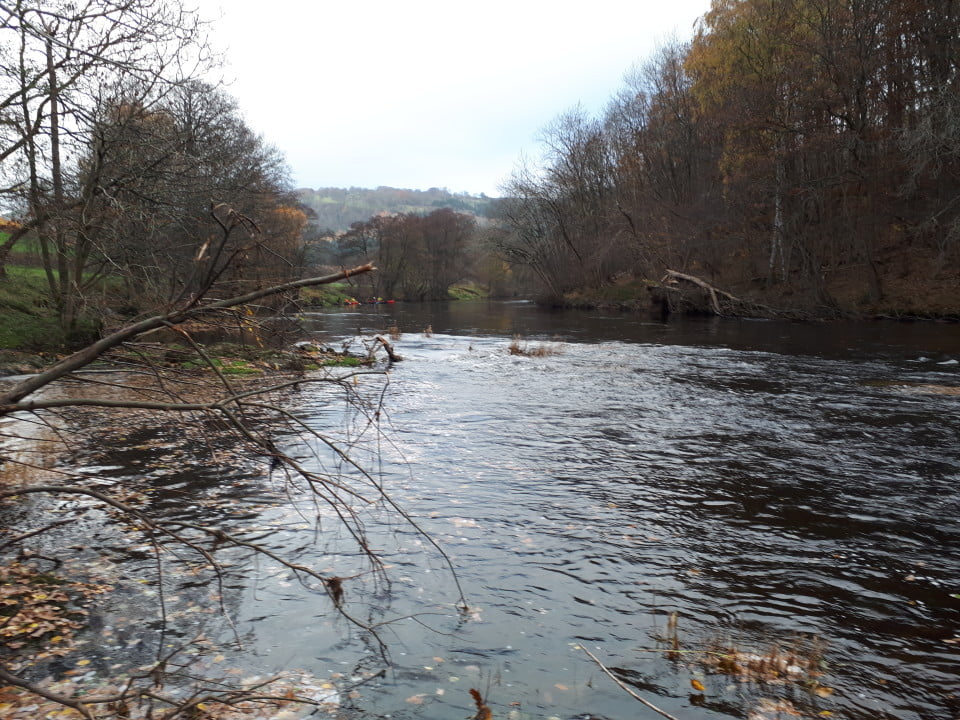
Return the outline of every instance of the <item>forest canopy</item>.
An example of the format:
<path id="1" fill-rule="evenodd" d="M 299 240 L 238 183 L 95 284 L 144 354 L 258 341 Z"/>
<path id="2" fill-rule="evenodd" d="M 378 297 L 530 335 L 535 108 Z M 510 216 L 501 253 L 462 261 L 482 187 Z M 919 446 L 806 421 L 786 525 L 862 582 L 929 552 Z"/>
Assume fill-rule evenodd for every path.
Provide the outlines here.
<path id="1" fill-rule="evenodd" d="M 547 293 L 557 299 L 576 289 L 602 287 L 624 274 L 657 279 L 669 268 L 690 272 L 719 285 L 826 314 L 849 311 L 960 315 L 958 260 L 960 256 L 960 70 L 958 66 L 960 7 L 944 0 L 715 0 L 689 42 L 673 41 L 628 74 L 623 87 L 599 118 L 578 107 L 561 115 L 542 133 L 543 158 L 518 168 L 504 188 L 504 220 L 510 231 L 500 238 L 500 249 L 512 262 L 530 267 Z"/>

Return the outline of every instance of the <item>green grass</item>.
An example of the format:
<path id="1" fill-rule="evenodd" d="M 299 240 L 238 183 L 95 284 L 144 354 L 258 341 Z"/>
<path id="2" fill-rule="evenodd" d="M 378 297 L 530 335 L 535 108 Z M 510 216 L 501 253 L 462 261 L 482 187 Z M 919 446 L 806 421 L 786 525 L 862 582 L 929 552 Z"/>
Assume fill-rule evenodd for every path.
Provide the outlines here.
<path id="1" fill-rule="evenodd" d="M 340 282 L 317 286 L 302 288 L 300 292 L 300 298 L 303 303 L 309 306 L 332 306 L 343 305 L 347 298 L 352 297 L 357 291 L 344 282 Z"/>
<path id="2" fill-rule="evenodd" d="M 486 288 L 478 284 L 470 282 L 466 282 L 453 285 L 448 290 L 448 294 L 451 299 L 460 300 L 472 300 L 486 298 L 489 294 Z"/>
<path id="3" fill-rule="evenodd" d="M 325 359 L 319 364 L 324 367 L 359 367 L 362 363 L 361 358 L 343 355 Z"/>
<path id="4" fill-rule="evenodd" d="M 223 375 L 230 376 L 246 376 L 260 374 L 264 371 L 253 365 L 249 361 L 242 359 L 224 359 L 216 357 L 212 357 L 211 362 Z M 185 369 L 210 369 L 210 364 L 202 359 L 184 361 L 180 366 Z"/>
<path id="5" fill-rule="evenodd" d="M 31 253 L 39 256 L 41 252 L 40 242 L 33 234 L 27 234 L 19 239 L 13 247 L 11 252 L 18 253 Z M 10 236 L 6 233 L 0 233 L 4 236 L 0 238 L 0 244 Z"/>
<path id="6" fill-rule="evenodd" d="M 40 269 L 11 266 L 7 268 L 8 277 L 0 280 L 0 348 L 8 350 L 36 351 L 58 348 L 64 344 L 65 338 L 49 296 L 45 277 Z"/>

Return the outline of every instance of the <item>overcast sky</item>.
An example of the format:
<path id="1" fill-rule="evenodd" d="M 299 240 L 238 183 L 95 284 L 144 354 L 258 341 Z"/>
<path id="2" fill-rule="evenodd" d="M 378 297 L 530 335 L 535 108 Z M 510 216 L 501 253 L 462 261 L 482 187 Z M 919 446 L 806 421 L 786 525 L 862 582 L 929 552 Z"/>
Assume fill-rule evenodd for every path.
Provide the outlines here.
<path id="1" fill-rule="evenodd" d="M 375 187 L 380 185 L 416 189 L 435 187 L 494 196 L 522 155 L 537 156 L 537 135 L 553 118 L 578 104 L 597 114 L 622 84 L 624 74 L 671 36 L 689 39 L 694 21 L 709 8 L 709 0 L 487 0 L 475 3 L 455 0 L 200 0 L 203 14 L 215 19 L 211 38 L 226 54 L 229 89 L 238 99 L 250 126 L 285 153 L 297 187 Z"/>

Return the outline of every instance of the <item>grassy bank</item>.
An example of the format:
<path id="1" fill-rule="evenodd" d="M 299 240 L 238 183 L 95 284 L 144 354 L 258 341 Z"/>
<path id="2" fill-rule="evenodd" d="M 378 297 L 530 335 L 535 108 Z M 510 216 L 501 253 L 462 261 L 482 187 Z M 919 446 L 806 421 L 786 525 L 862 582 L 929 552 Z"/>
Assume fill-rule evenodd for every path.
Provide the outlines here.
<path id="1" fill-rule="evenodd" d="M 65 343 L 65 337 L 50 299 L 45 277 L 39 268 L 24 268 L 10 265 L 7 269 L 7 278 L 0 281 L 0 349 L 30 352 L 47 351 L 61 348 Z"/>
<path id="2" fill-rule="evenodd" d="M 356 287 L 346 282 L 341 282 L 322 286 L 303 288 L 300 294 L 300 301 L 307 307 L 328 307 L 344 305 L 347 300 L 354 298 L 363 299 L 364 295 L 358 291 Z M 474 282 L 465 282 L 452 285 L 448 290 L 448 299 L 453 300 L 473 300 L 487 298 L 490 292 L 484 287 Z"/>
<path id="3" fill-rule="evenodd" d="M 302 288 L 300 292 L 300 300 L 305 306 L 316 307 L 329 307 L 342 305 L 358 291 L 345 282 L 339 282 L 319 286 Z"/>
<path id="4" fill-rule="evenodd" d="M 449 288 L 448 293 L 451 299 L 458 300 L 472 300 L 483 299 L 489 297 L 489 293 L 488 289 L 476 283 L 468 282 L 456 284 Z"/>

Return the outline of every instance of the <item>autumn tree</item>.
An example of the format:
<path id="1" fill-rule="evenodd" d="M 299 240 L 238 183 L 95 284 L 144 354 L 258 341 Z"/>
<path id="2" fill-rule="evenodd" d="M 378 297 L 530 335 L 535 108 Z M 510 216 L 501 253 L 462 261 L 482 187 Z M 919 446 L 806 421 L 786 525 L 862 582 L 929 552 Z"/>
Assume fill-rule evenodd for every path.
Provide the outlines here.
<path id="1" fill-rule="evenodd" d="M 471 216 L 445 208 L 430 213 L 423 218 L 423 252 L 424 262 L 420 264 L 424 278 L 424 297 L 446 299 L 450 286 L 464 278 L 467 272 L 468 251 L 470 243 L 477 229 L 476 222 Z"/>
<path id="2" fill-rule="evenodd" d="M 95 127 L 95 139 L 83 170 L 86 183 L 91 187 L 88 215 L 105 218 L 98 226 L 104 239 L 100 245 L 103 255 L 128 283 L 128 298 L 138 297 L 140 302 L 167 303 L 198 292 L 214 276 L 225 272 L 234 282 L 263 282 L 266 271 L 273 273 L 272 282 L 287 279 L 296 264 L 306 218 L 287 189 L 287 171 L 282 157 L 247 128 L 233 99 L 217 88 L 194 81 L 180 84 L 148 108 L 139 103 L 117 102 L 108 107 L 103 121 Z M 265 224 L 254 246 L 240 248 L 234 241 L 221 246 L 217 215 L 209 210 L 227 202 L 233 211 Z"/>
<path id="3" fill-rule="evenodd" d="M 716 123 L 699 111 L 692 89 L 692 80 L 685 66 L 688 45 L 673 41 L 662 46 L 650 59 L 627 74 L 624 87 L 611 102 L 605 114 L 605 125 L 613 147 L 615 208 L 628 239 L 624 256 L 632 261 L 627 268 L 646 276 L 657 276 L 666 267 L 687 267 L 694 256 L 708 262 L 717 251 L 718 237 L 716 230 L 726 219 L 717 169 L 718 157 Z"/>
<path id="4" fill-rule="evenodd" d="M 469 250 L 477 231 L 476 223 L 471 216 L 445 208 L 423 215 L 413 213 L 376 215 L 365 222 L 352 223 L 349 231 L 337 238 L 338 262 L 343 265 L 360 260 L 374 262 L 379 270 L 376 275 L 364 281 L 357 294 L 419 301 L 447 299 L 450 286 L 463 279 L 469 272 L 470 259 Z"/>
<path id="5" fill-rule="evenodd" d="M 0 262 L 28 231 L 38 239 L 49 286 L 66 330 L 76 330 L 92 278 L 87 272 L 91 264 L 104 263 L 98 222 L 84 214 L 94 203 L 109 204 L 119 188 L 100 182 L 103 165 L 111 151 L 104 142 L 116 140 L 128 144 L 132 123 L 140 121 L 139 130 L 148 129 L 139 116 L 208 62 L 202 24 L 196 14 L 166 0 L 89 0 L 85 3 L 16 1 L 0 6 L 5 16 L 0 37 L 4 59 L 0 79 L 4 89 L 0 104 L 5 145 L 1 156 L 5 204 L 22 228 L 13 234 L 0 251 Z M 101 133 L 107 119 L 120 132 Z M 148 132 L 157 132 L 164 123 L 156 118 Z"/>
<path id="6" fill-rule="evenodd" d="M 505 198 L 500 207 L 501 219 L 512 232 L 501 238 L 500 251 L 507 260 L 528 266 L 540 279 L 546 292 L 554 298 L 577 286 L 597 287 L 621 265 L 619 235 L 611 226 L 614 205 L 611 142 L 601 122 L 589 117 L 582 108 L 578 107 L 555 118 L 542 132 L 543 155 L 539 167 L 528 163 L 516 169 L 503 188 Z"/>
<path id="7" fill-rule="evenodd" d="M 904 277 L 948 287 L 958 231 L 956 127 L 958 62 L 955 3 L 930 5 L 898 0 L 714 0 L 689 44 L 670 43 L 631 73 L 599 122 L 577 113 L 563 115 L 544 132 L 542 160 L 521 165 L 504 189 L 506 233 L 499 248 L 510 261 L 533 269 L 551 296 L 608 282 L 610 257 L 623 271 L 655 279 L 672 267 L 829 314 L 841 306 L 882 304 L 893 286 L 900 286 L 900 302 L 910 302 Z"/>

